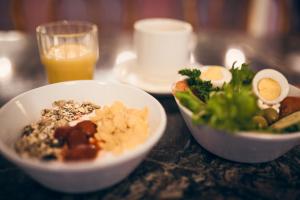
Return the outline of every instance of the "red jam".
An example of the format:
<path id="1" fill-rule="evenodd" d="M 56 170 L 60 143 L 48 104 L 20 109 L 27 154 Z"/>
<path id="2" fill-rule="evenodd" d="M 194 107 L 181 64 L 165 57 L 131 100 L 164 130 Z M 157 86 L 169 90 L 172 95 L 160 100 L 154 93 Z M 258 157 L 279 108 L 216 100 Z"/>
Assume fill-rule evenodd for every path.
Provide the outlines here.
<path id="1" fill-rule="evenodd" d="M 94 138 L 93 137 L 97 130 L 97 125 L 92 122 L 93 121 L 85 120 L 72 127 L 70 126 L 60 127 L 55 130 L 54 137 L 64 144 L 64 148 L 62 153 L 63 155 L 63 159 L 67 161 L 84 160 L 96 158 L 99 147 L 93 143 L 90 142 L 90 138 Z"/>

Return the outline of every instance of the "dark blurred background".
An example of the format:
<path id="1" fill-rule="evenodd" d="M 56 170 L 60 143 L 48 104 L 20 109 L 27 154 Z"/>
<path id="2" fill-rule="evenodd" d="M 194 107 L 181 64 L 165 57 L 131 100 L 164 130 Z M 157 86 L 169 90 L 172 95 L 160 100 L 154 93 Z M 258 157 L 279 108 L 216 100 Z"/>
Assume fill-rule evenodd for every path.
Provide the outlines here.
<path id="1" fill-rule="evenodd" d="M 101 29 L 103 34 L 112 34 L 125 29 L 131 30 L 133 22 L 141 18 L 154 17 L 167 17 L 181 19 L 190 22 L 194 27 L 196 31 L 209 30 L 223 30 L 238 31 L 256 35 L 271 34 L 299 34 L 300 28 L 300 2 L 297 0 L 41 0 L 0 0 L 0 30 L 6 30 L 15 29 L 30 32 L 34 32 L 36 26 L 46 22 L 64 19 L 88 20 L 98 24 Z"/>

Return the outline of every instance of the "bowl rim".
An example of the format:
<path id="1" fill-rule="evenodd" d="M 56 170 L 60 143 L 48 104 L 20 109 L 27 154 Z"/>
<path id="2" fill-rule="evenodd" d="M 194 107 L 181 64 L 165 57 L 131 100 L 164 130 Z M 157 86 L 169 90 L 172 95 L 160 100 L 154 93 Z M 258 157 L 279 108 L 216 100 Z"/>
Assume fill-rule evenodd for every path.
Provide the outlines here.
<path id="1" fill-rule="evenodd" d="M 222 132 L 222 134 L 226 134 L 231 136 L 234 137 L 238 137 L 247 139 L 251 139 L 265 141 L 287 141 L 294 140 L 298 139 L 300 144 L 300 132 L 290 133 L 286 133 L 274 134 L 265 132 L 249 131 L 239 131 L 235 133 L 232 133 L 216 129 L 211 127 L 207 125 L 196 125 L 195 123 L 195 126 L 205 126 L 215 131 Z M 175 96 L 173 92 L 172 94 L 180 110 L 186 114 L 191 120 L 192 116 L 192 112 L 186 108 L 182 105 L 181 104 Z M 173 83 L 172 86 L 172 91 L 174 91 L 175 84 L 179 81 L 184 79 L 180 77 L 180 79 Z M 291 85 L 289 86 L 295 88 L 295 86 Z"/>
<path id="2" fill-rule="evenodd" d="M 121 83 L 116 83 L 106 82 L 94 80 L 79 80 L 75 81 L 69 81 L 51 84 L 35 88 L 20 94 L 13 98 L 3 105 L 0 109 L 0 115 L 10 106 L 18 99 L 35 91 L 42 90 L 53 87 L 58 87 L 62 85 L 94 84 L 102 86 L 114 86 L 123 88 L 129 90 L 133 90 L 137 92 L 141 95 L 145 96 L 155 103 L 158 109 L 159 114 L 161 117 L 159 126 L 155 130 L 152 134 L 154 135 L 148 138 L 146 142 L 137 146 L 134 150 L 127 152 L 120 156 L 110 160 L 106 160 L 105 162 L 101 162 L 101 158 L 96 158 L 93 160 L 73 162 L 68 163 L 64 162 L 44 162 L 37 159 L 25 158 L 20 157 L 11 147 L 5 144 L 0 139 L 0 153 L 6 158 L 12 162 L 26 168 L 31 168 L 39 170 L 45 170 L 49 171 L 70 173 L 75 172 L 86 170 L 98 170 L 118 165 L 136 158 L 146 153 L 151 150 L 154 145 L 157 144 L 160 139 L 164 134 L 167 122 L 167 118 L 166 113 L 163 107 L 159 102 L 159 101 L 149 94 L 142 90 L 138 88 L 128 85 Z"/>

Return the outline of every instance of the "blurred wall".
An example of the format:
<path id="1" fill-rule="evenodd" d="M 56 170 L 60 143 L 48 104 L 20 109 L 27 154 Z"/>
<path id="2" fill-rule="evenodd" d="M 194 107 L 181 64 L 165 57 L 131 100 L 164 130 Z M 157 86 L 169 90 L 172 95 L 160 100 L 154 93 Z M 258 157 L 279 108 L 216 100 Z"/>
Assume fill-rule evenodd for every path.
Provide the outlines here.
<path id="1" fill-rule="evenodd" d="M 76 20 L 87 20 L 95 23 L 99 25 L 101 32 L 108 35 L 123 30 L 131 30 L 134 21 L 142 18 L 155 17 L 164 17 L 175 18 L 188 21 L 193 25 L 196 31 L 216 30 L 217 31 L 233 31 L 248 32 L 255 35 L 266 34 L 274 34 L 299 33 L 300 21 L 300 1 L 296 0 L 0 0 L 0 30 L 16 29 L 28 32 L 34 32 L 36 26 L 46 22 L 65 19 Z"/>

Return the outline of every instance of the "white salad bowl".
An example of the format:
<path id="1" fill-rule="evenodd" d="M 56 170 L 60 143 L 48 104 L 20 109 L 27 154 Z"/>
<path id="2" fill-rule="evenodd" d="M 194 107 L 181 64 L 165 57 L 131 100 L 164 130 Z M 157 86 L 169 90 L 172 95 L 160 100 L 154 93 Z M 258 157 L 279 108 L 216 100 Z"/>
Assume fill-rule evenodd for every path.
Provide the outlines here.
<path id="1" fill-rule="evenodd" d="M 21 168 L 34 179 L 47 187 L 58 191 L 74 193 L 87 192 L 98 190 L 111 186 L 119 182 L 130 174 L 143 160 L 147 154 L 163 135 L 166 125 L 166 114 L 160 103 L 150 95 L 139 89 L 127 85 L 106 83 L 95 81 L 71 81 L 44 86 L 24 93 L 12 99 L 0 109 L 0 125 L 1 129 L 0 136 L 0 150 L 3 156 Z M 21 158 L 15 151 L 13 147 L 14 143 L 20 136 L 24 126 L 36 121 L 40 118 L 42 109 L 51 107 L 52 102 L 61 99 L 80 101 L 90 101 L 100 105 L 110 105 L 117 100 L 122 102 L 127 106 L 133 108 L 142 108 L 147 107 L 149 111 L 149 137 L 146 142 L 127 152 L 121 155 L 113 156 L 109 159 L 101 159 L 101 155 L 94 160 L 68 163 L 56 161 L 48 162 L 25 158 Z"/>
<path id="2" fill-rule="evenodd" d="M 281 156 L 296 146 L 300 144 L 300 132 L 284 134 L 286 133 L 279 134 L 275 134 L 256 132 L 247 132 L 227 133 L 227 132 L 214 129 L 208 126 L 195 124 L 192 120 L 192 112 L 180 104 L 180 102 L 175 98 L 176 102 L 187 125 L 193 136 L 200 145 L 210 152 L 220 157 L 233 161 L 245 163 L 259 163 L 271 161 Z M 289 95 L 287 96 L 300 96 L 300 90 L 290 84 Z"/>

